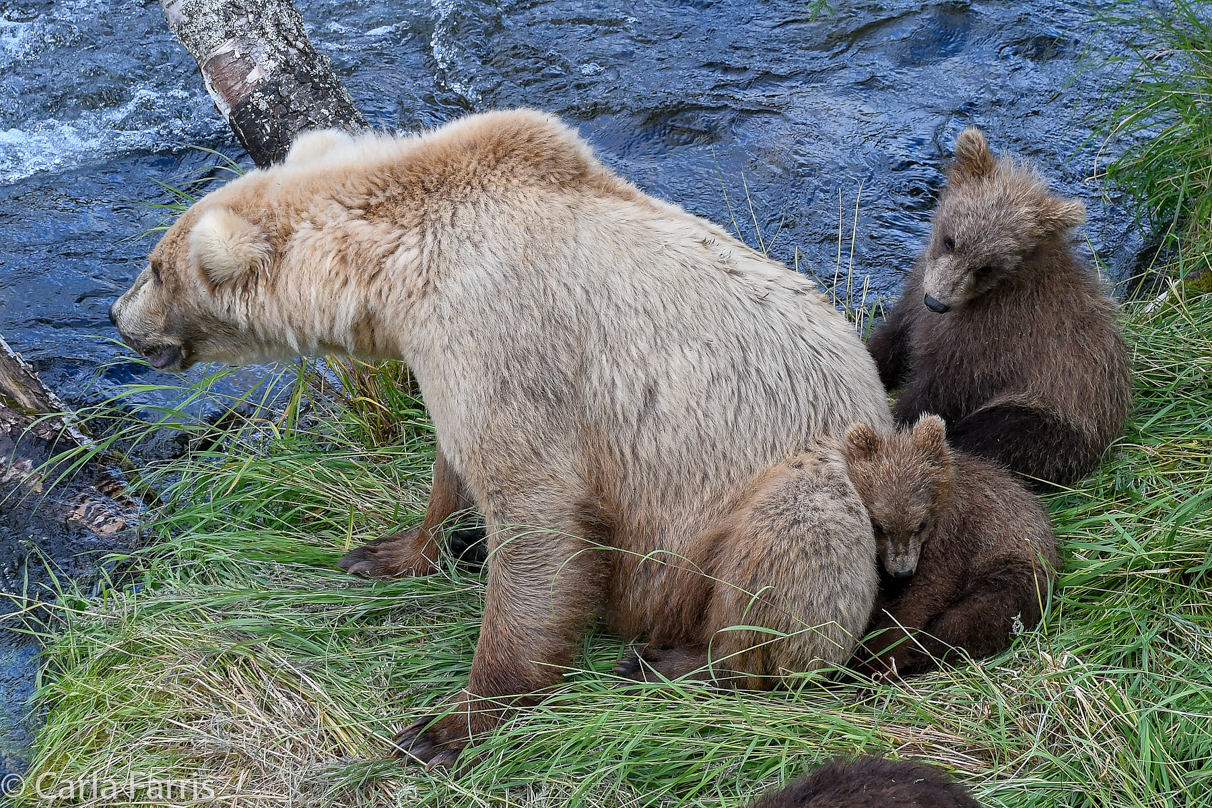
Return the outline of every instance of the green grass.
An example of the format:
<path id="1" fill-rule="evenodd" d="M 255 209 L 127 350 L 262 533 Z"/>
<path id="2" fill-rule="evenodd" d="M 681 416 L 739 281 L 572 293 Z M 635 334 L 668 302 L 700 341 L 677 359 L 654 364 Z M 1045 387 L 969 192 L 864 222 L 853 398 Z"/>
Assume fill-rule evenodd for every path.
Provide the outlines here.
<path id="1" fill-rule="evenodd" d="M 393 402 L 397 428 L 386 437 L 357 409 L 302 376 L 286 414 L 231 424 L 218 444 L 145 472 L 145 481 L 168 487 L 168 503 L 147 526 L 148 548 L 130 562 L 133 577 L 98 599 L 64 599 L 39 698 L 51 711 L 38 740 L 29 779 L 57 792 L 77 778 L 112 782 L 189 781 L 245 805 L 745 805 L 752 795 L 838 753 L 881 752 L 920 757 L 949 766 L 988 806 L 1190 806 L 1212 803 L 1212 469 L 1212 296 L 1173 303 L 1147 320 L 1130 315 L 1127 332 L 1135 351 L 1137 408 L 1130 428 L 1102 468 L 1080 486 L 1048 501 L 1068 560 L 1045 624 L 1023 636 L 1007 654 L 913 680 L 861 689 L 806 680 L 796 692 L 719 694 L 694 685 L 619 690 L 608 669 L 625 647 L 610 636 L 594 634 L 555 695 L 485 740 L 471 769 L 457 778 L 383 760 L 392 734 L 465 683 L 477 634 L 484 581 L 451 565 L 438 576 L 378 584 L 350 578 L 333 567 L 345 549 L 421 517 L 433 450 L 430 427 L 405 373 L 380 375 L 377 395 Z M 118 798 L 82 804 L 128 804 L 130 795 L 120 789 Z M 149 804 L 169 804 L 143 788 Z M 17 805 L 39 804 L 28 790 Z"/>
<path id="2" fill-rule="evenodd" d="M 1123 152 L 1106 167 L 1110 182 L 1126 193 L 1158 239 L 1163 262 L 1177 264 L 1177 277 L 1209 270 L 1212 253 L 1212 116 L 1208 112 L 1212 99 L 1212 10 L 1207 4 L 1190 0 L 1173 0 L 1160 4 L 1143 0 L 1130 0 L 1113 4 L 1103 17 L 1110 36 L 1122 36 L 1122 31 L 1138 31 L 1129 43 L 1129 53 L 1117 60 L 1122 68 L 1116 107 L 1111 109 L 1102 123 L 1110 142 L 1127 144 Z"/>

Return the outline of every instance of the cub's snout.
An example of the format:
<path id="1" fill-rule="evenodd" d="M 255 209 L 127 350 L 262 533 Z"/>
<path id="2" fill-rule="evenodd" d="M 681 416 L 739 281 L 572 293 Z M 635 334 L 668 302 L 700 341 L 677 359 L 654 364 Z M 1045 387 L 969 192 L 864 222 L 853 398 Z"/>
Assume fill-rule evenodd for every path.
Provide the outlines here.
<path id="1" fill-rule="evenodd" d="M 924 298 L 924 303 L 927 308 L 936 313 L 940 314 L 945 313 L 950 309 L 949 305 L 940 301 L 928 294 L 926 294 Z"/>

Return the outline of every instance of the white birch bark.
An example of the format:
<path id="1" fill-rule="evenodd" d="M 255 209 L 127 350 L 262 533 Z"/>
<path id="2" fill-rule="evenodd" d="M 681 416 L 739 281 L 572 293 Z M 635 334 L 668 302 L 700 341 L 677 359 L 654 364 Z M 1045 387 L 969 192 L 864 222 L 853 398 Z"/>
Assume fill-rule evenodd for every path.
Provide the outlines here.
<path id="1" fill-rule="evenodd" d="M 321 128 L 341 128 L 355 132 L 369 127 L 326 58 L 314 50 L 306 34 L 301 17 L 289 0 L 160 0 L 169 27 L 197 63 L 208 93 L 256 164 L 263 167 L 283 159 L 293 138 L 302 131 Z"/>

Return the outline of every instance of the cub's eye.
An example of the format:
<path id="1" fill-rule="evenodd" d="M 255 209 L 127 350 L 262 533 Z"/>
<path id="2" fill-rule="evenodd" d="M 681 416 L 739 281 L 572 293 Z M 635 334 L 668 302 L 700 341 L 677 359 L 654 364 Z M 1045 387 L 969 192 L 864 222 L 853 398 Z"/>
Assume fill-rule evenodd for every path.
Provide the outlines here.
<path id="1" fill-rule="evenodd" d="M 159 265 L 151 264 L 150 269 L 152 274 L 153 280 L 158 285 L 162 283 L 161 271 Z"/>
<path id="2" fill-rule="evenodd" d="M 880 535 L 884 535 L 884 528 L 882 524 L 875 520 L 872 520 L 871 523 L 874 533 Z"/>
<path id="3" fill-rule="evenodd" d="M 949 253 L 953 252 L 955 248 L 955 240 L 949 236 L 945 237 L 943 243 L 945 251 Z"/>
<path id="4" fill-rule="evenodd" d="M 917 529 L 917 532 L 920 533 L 924 531 L 928 526 L 930 520 L 928 518 L 922 520 Z"/>
<path id="5" fill-rule="evenodd" d="M 994 267 L 990 265 L 984 265 L 979 268 L 976 272 L 980 275 L 986 276 L 992 274 L 994 270 Z"/>

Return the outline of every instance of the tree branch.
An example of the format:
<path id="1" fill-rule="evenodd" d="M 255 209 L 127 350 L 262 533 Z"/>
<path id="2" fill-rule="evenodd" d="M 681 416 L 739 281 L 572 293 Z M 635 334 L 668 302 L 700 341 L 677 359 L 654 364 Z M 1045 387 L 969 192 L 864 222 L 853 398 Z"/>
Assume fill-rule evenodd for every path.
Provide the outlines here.
<path id="1" fill-rule="evenodd" d="M 283 160 L 295 135 L 311 129 L 341 128 L 353 133 L 370 127 L 333 71 L 327 58 L 315 51 L 306 34 L 301 17 L 289 0 L 160 0 L 169 27 L 197 63 L 210 96 L 259 168 Z"/>

